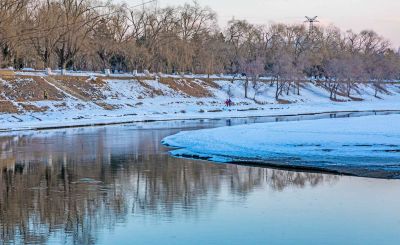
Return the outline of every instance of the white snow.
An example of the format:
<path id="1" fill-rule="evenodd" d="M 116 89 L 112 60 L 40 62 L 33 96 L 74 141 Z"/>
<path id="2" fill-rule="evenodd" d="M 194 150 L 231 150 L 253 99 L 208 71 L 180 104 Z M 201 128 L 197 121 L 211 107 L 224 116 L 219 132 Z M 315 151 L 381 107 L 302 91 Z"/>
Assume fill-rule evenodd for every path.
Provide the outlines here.
<path id="1" fill-rule="evenodd" d="M 173 155 L 177 156 L 203 158 L 218 162 L 248 162 L 269 163 L 275 165 L 290 167 L 315 168 L 368 176 L 372 175 L 367 171 L 375 171 L 375 177 L 387 177 L 396 178 L 400 177 L 400 114 L 369 116 L 355 118 L 323 119 L 311 121 L 285 122 L 244 125 L 203 130 L 182 132 L 164 139 L 162 143 L 179 149 L 171 151 Z M 359 172 L 354 172 L 355 168 Z"/>

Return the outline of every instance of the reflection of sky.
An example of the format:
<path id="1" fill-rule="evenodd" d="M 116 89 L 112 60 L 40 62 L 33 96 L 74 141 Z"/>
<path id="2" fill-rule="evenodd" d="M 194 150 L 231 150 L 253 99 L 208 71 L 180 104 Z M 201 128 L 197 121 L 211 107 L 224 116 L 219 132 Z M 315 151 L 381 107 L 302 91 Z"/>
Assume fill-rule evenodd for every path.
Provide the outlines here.
<path id="1" fill-rule="evenodd" d="M 197 219 L 187 219 L 183 218 L 175 219 L 173 223 L 166 222 L 150 217 L 146 219 L 132 218 L 125 225 L 116 227 L 114 234 L 103 234 L 99 239 L 100 244 L 130 244 L 126 241 L 134 241 L 139 244 L 159 244 L 164 242 L 168 244 L 349 244 L 377 244 L 395 244 L 400 238 L 400 214 L 397 210 L 400 204 L 400 180 L 372 180 L 349 177 L 344 177 L 334 184 L 325 184 L 312 188 L 288 188 L 280 192 L 274 192 L 264 188 L 257 189 L 240 202 L 232 200 L 233 195 L 223 195 L 224 190 L 218 198 L 218 205 L 211 211 L 211 215 Z"/>
<path id="2" fill-rule="evenodd" d="M 244 1 L 232 0 L 197 0 L 202 5 L 206 5 L 212 7 L 218 14 L 221 24 L 223 24 L 234 16 L 241 19 L 247 19 L 251 22 L 260 24 L 263 23 L 276 22 L 299 23 L 303 21 L 305 15 L 313 16 L 318 15 L 323 24 L 328 24 L 332 23 L 344 29 L 353 29 L 357 31 L 364 29 L 373 29 L 382 35 L 390 39 L 396 47 L 400 47 L 400 17 L 398 13 L 400 6 L 400 1 L 396 0 L 297 0 L 248 0 Z M 162 6 L 169 5 L 176 5 L 191 1 L 188 0 L 158 0 L 158 4 Z M 142 2 L 139 0 L 124 0 L 132 5 Z"/>

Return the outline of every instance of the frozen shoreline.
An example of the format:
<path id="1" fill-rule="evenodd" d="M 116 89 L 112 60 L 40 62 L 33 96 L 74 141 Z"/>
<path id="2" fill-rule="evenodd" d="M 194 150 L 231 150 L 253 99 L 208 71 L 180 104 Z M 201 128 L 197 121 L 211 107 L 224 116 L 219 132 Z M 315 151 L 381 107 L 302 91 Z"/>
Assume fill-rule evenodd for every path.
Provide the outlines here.
<path id="1" fill-rule="evenodd" d="M 355 118 L 323 119 L 311 121 L 285 122 L 245 125 L 193 131 L 182 132 L 164 139 L 163 144 L 177 149 L 171 151 L 172 156 L 193 158 L 225 163 L 256 164 L 278 167 L 326 171 L 365 177 L 386 178 L 400 178 L 400 130 L 398 126 L 400 122 L 400 115 L 386 115 L 382 116 L 368 116 Z"/>
<path id="2" fill-rule="evenodd" d="M 19 115 L 9 114 L 4 114 L 0 116 L 17 117 L 34 117 L 41 116 L 42 121 L 32 120 L 27 120 L 20 122 L 16 121 L 10 122 L 0 122 L 0 132 L 49 129 L 58 128 L 79 127 L 98 126 L 139 122 L 160 121 L 185 120 L 208 119 L 232 118 L 258 117 L 303 115 L 346 112 L 383 111 L 395 111 L 400 110 L 400 103 L 396 97 L 389 97 L 385 100 L 370 102 L 366 101 L 358 102 L 336 102 L 316 104 L 308 104 L 304 103 L 284 105 L 275 104 L 266 106 L 259 107 L 258 110 L 254 110 L 238 107 L 228 108 L 221 106 L 220 112 L 205 112 L 203 113 L 193 112 L 174 114 L 161 114 L 153 115 L 149 114 L 135 115 L 130 115 L 128 110 L 126 115 L 111 114 L 107 116 L 103 115 L 97 115 L 94 113 L 91 115 L 85 115 L 81 112 L 76 112 L 78 116 L 87 117 L 79 119 L 66 118 L 62 119 L 58 113 L 39 113 Z"/>
<path id="3" fill-rule="evenodd" d="M 0 133 L 5 132 L 21 131 L 44 130 L 68 128 L 90 127 L 95 126 L 120 125 L 123 124 L 153 122 L 173 121 L 186 120 L 219 119 L 239 118 L 260 117 L 279 117 L 311 115 L 346 113 L 351 113 L 364 112 L 368 113 L 373 112 L 381 113 L 388 112 L 395 112 L 400 111 L 400 109 L 385 109 L 385 108 L 361 110 L 352 110 L 351 108 L 348 110 L 318 110 L 310 112 L 305 111 L 282 113 L 243 113 L 239 114 L 229 113 L 224 113 L 218 114 L 212 113 L 208 114 L 206 113 L 195 115 L 175 115 L 159 117 L 155 116 L 138 116 L 126 117 L 82 119 L 77 121 L 69 121 L 57 122 L 48 121 L 34 122 L 36 123 L 29 122 L 6 124 L 2 124 L 0 127 Z"/>

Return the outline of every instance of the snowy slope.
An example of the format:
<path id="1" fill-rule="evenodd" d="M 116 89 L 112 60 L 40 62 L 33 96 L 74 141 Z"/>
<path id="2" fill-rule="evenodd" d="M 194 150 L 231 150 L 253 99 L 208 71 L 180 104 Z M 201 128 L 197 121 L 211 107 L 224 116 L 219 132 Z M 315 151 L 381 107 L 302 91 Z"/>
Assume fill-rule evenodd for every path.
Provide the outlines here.
<path id="1" fill-rule="evenodd" d="M 303 84 L 299 95 L 292 89 L 282 94 L 281 98 L 286 103 L 281 103 L 275 100 L 275 89 L 272 84 L 266 83 L 256 91 L 249 85 L 248 98 L 244 96 L 243 81 L 237 80 L 231 81 L 229 76 L 223 77 L 213 76 L 214 80 L 210 82 L 194 79 L 203 75 L 194 75 L 191 80 L 173 79 L 171 75 L 164 75 L 163 81 L 142 77 L 133 78 L 124 73 L 105 78 L 102 74 L 86 72 L 74 73 L 63 77 L 65 79 L 81 77 L 81 80 L 71 81 L 58 81 L 69 88 L 57 87 L 53 84 L 45 84 L 50 78 L 39 72 L 36 80 L 32 80 L 32 74 L 28 72 L 20 73 L 21 80 L 23 74 L 32 81 L 30 87 L 35 88 L 34 99 L 30 99 L 28 90 L 21 92 L 27 98 L 14 99 L 8 95 L 15 95 L 9 88 L 15 85 L 22 86 L 22 82 L 1 81 L 8 90 L 4 92 L 0 91 L 0 131 L 34 129 L 51 127 L 72 126 L 82 126 L 96 124 L 121 123 L 136 121 L 185 119 L 281 115 L 338 111 L 389 110 L 400 110 L 400 84 L 386 86 L 386 93 L 379 93 L 380 98 L 374 97 L 374 90 L 371 85 L 360 85 L 351 95 L 362 100 L 353 100 L 349 98 L 337 96 L 342 102 L 331 101 L 327 90 L 313 83 Z M 2 100 L 10 104 L 19 113 L 1 112 Z M 42 92 L 54 90 L 53 94 L 49 100 L 43 100 Z M 230 95 L 235 105 L 231 107 L 225 107 L 224 102 Z M 164 79 L 172 79 L 171 84 Z M 96 77 L 103 81 L 97 83 Z M 36 108 L 36 110 L 29 110 L 24 108 Z M 52 76 L 57 80 L 61 76 Z M 34 86 L 37 81 L 41 83 Z M 199 96 L 194 96 L 200 91 Z M 14 91 L 22 91 L 18 88 Z"/>

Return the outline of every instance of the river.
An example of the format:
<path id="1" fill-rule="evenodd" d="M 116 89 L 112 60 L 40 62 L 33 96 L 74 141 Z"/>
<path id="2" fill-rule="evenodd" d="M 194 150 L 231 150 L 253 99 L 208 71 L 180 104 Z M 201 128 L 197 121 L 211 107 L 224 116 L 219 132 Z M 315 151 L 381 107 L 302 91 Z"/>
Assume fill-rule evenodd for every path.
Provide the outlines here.
<path id="1" fill-rule="evenodd" d="M 2 244 L 231 244 L 397 244 L 400 239 L 400 181 L 351 177 L 312 172 L 291 171 L 252 166 L 228 165 L 171 157 L 159 142 L 165 137 L 181 131 L 249 123 L 269 122 L 287 120 L 313 120 L 321 118 L 359 116 L 374 114 L 376 112 L 361 112 L 313 115 L 210 120 L 193 120 L 143 123 L 109 126 L 5 133 L 0 136 L 0 237 Z"/>

